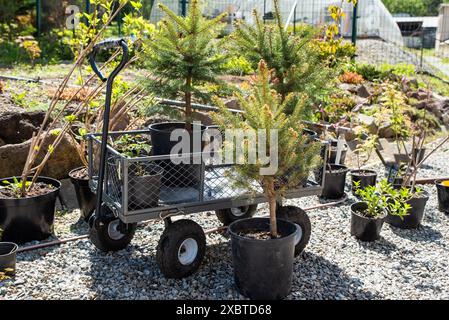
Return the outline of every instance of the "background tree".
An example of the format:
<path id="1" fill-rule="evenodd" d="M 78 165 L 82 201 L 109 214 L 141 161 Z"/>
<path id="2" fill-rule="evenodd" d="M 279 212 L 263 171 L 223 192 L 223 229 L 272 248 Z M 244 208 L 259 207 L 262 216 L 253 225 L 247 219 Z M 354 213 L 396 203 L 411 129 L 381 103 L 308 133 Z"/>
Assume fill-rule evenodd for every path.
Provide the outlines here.
<path id="1" fill-rule="evenodd" d="M 149 90 L 155 94 L 167 98 L 183 98 L 185 102 L 185 117 L 188 124 L 192 122 L 192 98 L 194 97 L 202 102 L 207 102 L 210 98 L 208 94 L 200 89 L 202 85 L 214 83 L 221 83 L 217 76 L 223 73 L 223 68 L 226 58 L 220 51 L 221 44 L 217 38 L 224 26 L 221 22 L 226 15 L 225 13 L 211 20 L 204 18 L 202 14 L 201 0 L 191 0 L 187 17 L 180 17 L 163 4 L 159 4 L 159 8 L 167 15 L 160 23 L 160 29 L 156 33 L 154 39 L 148 42 L 148 57 L 146 67 L 152 73 L 153 77 L 148 83 Z"/>
<path id="2" fill-rule="evenodd" d="M 385 5 L 389 11 L 393 14 L 407 13 L 413 16 L 433 16 L 437 15 L 440 4 L 445 3 L 449 3 L 449 0 L 382 0 Z"/>
<path id="3" fill-rule="evenodd" d="M 310 105 L 305 108 L 303 118 L 309 118 L 313 113 L 312 107 L 327 94 L 333 86 L 332 81 L 336 76 L 336 71 L 329 67 L 328 63 L 321 58 L 319 48 L 313 44 L 312 40 L 316 34 L 309 32 L 296 35 L 292 32 L 287 32 L 282 21 L 278 0 L 274 0 L 274 24 L 264 24 L 262 18 L 258 12 L 254 10 L 255 22 L 254 26 L 243 22 L 238 24 L 233 38 L 238 50 L 250 61 L 256 66 L 261 59 L 266 62 L 268 69 L 273 70 L 273 87 L 281 96 L 283 101 L 291 93 L 295 93 L 297 98 L 304 94 L 314 99 L 308 99 Z M 294 100 L 287 110 L 288 114 L 292 112 L 292 107 L 296 105 Z"/>

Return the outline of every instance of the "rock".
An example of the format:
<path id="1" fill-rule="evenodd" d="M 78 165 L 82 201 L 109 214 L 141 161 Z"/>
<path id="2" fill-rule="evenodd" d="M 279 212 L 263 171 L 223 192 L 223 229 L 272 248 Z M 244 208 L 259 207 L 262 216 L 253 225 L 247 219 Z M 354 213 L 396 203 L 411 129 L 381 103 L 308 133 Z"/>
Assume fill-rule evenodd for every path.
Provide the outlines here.
<path id="1" fill-rule="evenodd" d="M 386 138 L 386 139 L 395 137 L 395 134 L 392 128 L 392 126 L 390 122 L 389 121 L 385 121 L 379 126 L 378 135 L 379 133 L 379 138 Z"/>
<path id="2" fill-rule="evenodd" d="M 364 114 L 359 114 L 358 117 L 359 122 L 361 123 L 368 129 L 371 134 L 373 134 L 377 133 L 378 129 L 378 127 L 376 123 L 375 118 Z"/>
<path id="3" fill-rule="evenodd" d="M 68 172 L 77 167 L 83 166 L 77 152 L 76 148 L 69 137 L 65 136 L 50 158 L 41 175 L 49 176 L 57 179 L 61 179 L 68 176 Z M 0 147 L 0 177 L 7 177 L 21 175 L 29 149 L 31 141 L 30 140 L 17 144 L 8 144 Z M 48 147 L 54 139 L 50 138 L 48 142 L 43 146 L 43 150 L 48 150 Z M 44 151 L 42 151 L 38 158 L 37 165 L 44 155 Z"/>
<path id="4" fill-rule="evenodd" d="M 362 84 L 358 86 L 356 93 L 358 97 L 364 98 L 368 98 L 372 95 L 371 94 L 368 89 L 364 84 Z"/>
<path id="5" fill-rule="evenodd" d="M 354 94 L 357 94 L 358 90 L 358 86 L 353 84 L 342 83 L 338 85 L 341 90 L 347 91 Z"/>
<path id="6" fill-rule="evenodd" d="M 416 91 L 412 91 L 407 94 L 408 97 L 411 98 L 417 99 L 418 101 L 422 101 L 426 100 L 430 97 L 432 97 L 432 94 L 428 91 L 424 89 L 419 89 Z"/>
<path id="7" fill-rule="evenodd" d="M 213 124 L 213 121 L 209 114 L 204 112 L 198 112 L 198 111 L 194 113 L 195 120 L 200 121 L 202 125 L 209 126 Z"/>
<path id="8" fill-rule="evenodd" d="M 7 144 L 4 142 L 5 141 L 0 138 L 0 147 L 4 146 L 5 145 Z"/>
<path id="9" fill-rule="evenodd" d="M 14 144 L 21 143 L 31 138 L 33 133 L 38 129 L 43 121 L 45 116 L 45 112 L 41 111 L 32 112 L 28 112 L 23 109 L 19 108 L 15 108 L 13 109 L 9 108 L 3 111 L 0 110 L 0 138 L 7 144 Z"/>
<path id="10" fill-rule="evenodd" d="M 238 99 L 236 98 L 231 98 L 224 103 L 227 108 L 232 109 L 241 110 L 240 103 Z"/>

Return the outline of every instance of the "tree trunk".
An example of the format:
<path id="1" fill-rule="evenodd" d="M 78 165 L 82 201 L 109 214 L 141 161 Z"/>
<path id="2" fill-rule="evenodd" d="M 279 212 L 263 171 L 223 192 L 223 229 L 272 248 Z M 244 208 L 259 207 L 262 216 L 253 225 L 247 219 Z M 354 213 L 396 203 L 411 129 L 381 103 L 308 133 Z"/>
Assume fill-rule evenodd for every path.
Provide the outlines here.
<path id="1" fill-rule="evenodd" d="M 192 128 L 192 94 L 191 92 L 192 80 L 191 76 L 186 79 L 186 85 L 187 89 L 185 92 L 185 113 L 186 125 L 186 129 L 190 131 Z"/>
<path id="2" fill-rule="evenodd" d="M 269 205 L 270 215 L 270 231 L 272 238 L 277 238 L 278 236 L 277 224 L 276 211 L 276 193 L 274 184 L 274 180 L 273 178 L 269 178 L 266 184 L 267 191 L 266 189 L 266 191 Z"/>

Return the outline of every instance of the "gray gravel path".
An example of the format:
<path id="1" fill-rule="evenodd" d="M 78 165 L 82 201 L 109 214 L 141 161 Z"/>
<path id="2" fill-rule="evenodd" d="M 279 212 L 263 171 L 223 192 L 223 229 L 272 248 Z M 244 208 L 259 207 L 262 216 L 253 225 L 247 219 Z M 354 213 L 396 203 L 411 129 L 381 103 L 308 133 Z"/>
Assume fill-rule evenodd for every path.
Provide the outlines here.
<path id="1" fill-rule="evenodd" d="M 449 252 L 449 217 L 437 211 L 437 201 L 434 187 L 429 185 L 425 189 L 431 193 L 423 225 L 420 229 L 407 231 L 385 225 L 382 234 L 382 239 L 372 244 L 361 243 L 349 235 L 350 206 L 355 200 L 351 197 L 345 205 L 324 210 L 316 210 L 309 212 L 313 227 L 311 242 L 302 256 L 296 260 L 293 290 L 287 299 L 449 299 Z M 234 287 L 229 238 L 224 234 L 214 234 L 207 236 L 208 247 L 205 260 L 199 272 L 185 280 L 166 280 L 159 271 L 155 259 L 157 242 L 163 230 L 163 222 L 150 222 L 140 227 L 132 243 L 127 250 L 108 254 L 99 252 L 86 240 L 18 255 L 18 273 L 15 278 L 0 283 L 0 298 L 11 299 L 242 299 Z M 86 224 L 78 222 L 79 211 L 58 216 L 55 231 L 59 238 L 86 233 Z M 433 156 L 422 172 L 422 176 L 449 175 L 447 163 L 449 150 L 445 149 Z M 216 227 L 220 224 L 211 212 L 190 217 L 206 228 Z M 308 207 L 318 203 L 317 197 L 313 197 L 290 202 L 301 207 Z M 258 213 L 262 214 L 267 212 L 266 206 L 261 206 Z M 382 167 L 377 167 L 378 172 L 383 172 Z"/>

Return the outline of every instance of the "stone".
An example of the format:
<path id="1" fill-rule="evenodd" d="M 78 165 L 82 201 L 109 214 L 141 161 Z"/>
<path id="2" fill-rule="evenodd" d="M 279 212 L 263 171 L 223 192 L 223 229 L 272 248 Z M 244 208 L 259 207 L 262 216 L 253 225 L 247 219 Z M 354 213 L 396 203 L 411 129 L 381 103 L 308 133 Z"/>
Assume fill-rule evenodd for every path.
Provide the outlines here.
<path id="1" fill-rule="evenodd" d="M 230 99 L 229 99 L 224 103 L 226 107 L 230 109 L 241 110 L 241 108 L 239 100 L 236 98 L 232 98 Z"/>
<path id="2" fill-rule="evenodd" d="M 341 90 L 347 91 L 354 94 L 357 94 L 358 90 L 358 86 L 353 84 L 342 83 L 338 85 Z"/>
<path id="3" fill-rule="evenodd" d="M 385 139 L 394 138 L 395 136 L 395 134 L 392 128 L 392 126 L 390 122 L 388 121 L 384 121 L 379 127 L 378 134 L 380 138 L 387 138 Z"/>
<path id="4" fill-rule="evenodd" d="M 5 146 L 3 145 L 7 145 L 6 144 L 4 140 L 0 138 L 0 147 Z"/>
<path id="5" fill-rule="evenodd" d="M 82 163 L 78 155 L 76 147 L 68 135 L 66 135 L 63 139 L 50 158 L 41 175 L 52 177 L 58 179 L 62 179 L 67 177 L 69 172 L 73 169 L 82 166 Z M 31 140 L 30 140 L 16 144 L 8 144 L 0 147 L 0 178 L 5 177 L 16 176 L 21 174 L 30 148 Z M 48 150 L 48 147 L 54 139 L 50 137 L 41 150 Z M 37 160 L 37 165 L 44 155 L 44 151 L 42 151 Z"/>
<path id="6" fill-rule="evenodd" d="M 368 98 L 372 95 L 371 94 L 368 89 L 365 85 L 362 84 L 357 87 L 357 91 L 356 93 L 358 97 L 364 98 Z"/>
<path id="7" fill-rule="evenodd" d="M 25 142 L 32 137 L 33 132 L 37 131 L 43 121 L 46 113 L 42 111 L 30 112 L 20 108 L 15 108 L 13 109 L 9 108 L 3 111 L 0 110 L 0 138 L 7 144 L 15 144 Z"/>
<path id="8" fill-rule="evenodd" d="M 378 130 L 378 127 L 376 123 L 375 118 L 364 114 L 360 114 L 357 116 L 360 123 L 364 125 L 364 127 L 368 129 L 371 134 L 376 134 Z"/>
<path id="9" fill-rule="evenodd" d="M 202 125 L 209 126 L 213 125 L 213 121 L 211 117 L 208 113 L 196 111 L 194 114 L 194 116 L 195 120 L 200 121 Z"/>

